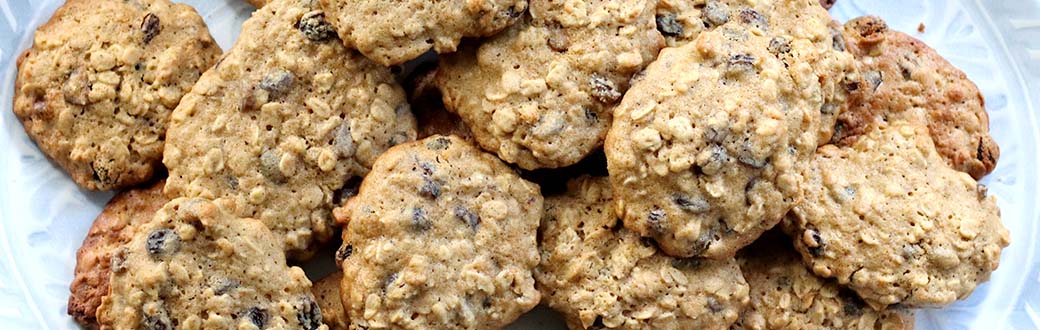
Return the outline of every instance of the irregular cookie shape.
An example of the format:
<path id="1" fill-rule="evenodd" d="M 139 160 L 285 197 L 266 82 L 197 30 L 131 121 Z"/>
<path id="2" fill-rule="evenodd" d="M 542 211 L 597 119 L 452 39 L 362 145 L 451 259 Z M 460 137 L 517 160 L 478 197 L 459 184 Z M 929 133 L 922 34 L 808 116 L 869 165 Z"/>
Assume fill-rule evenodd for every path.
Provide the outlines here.
<path id="1" fill-rule="evenodd" d="M 311 290 L 322 312 L 323 320 L 329 327 L 330 330 L 347 330 L 349 325 L 349 321 L 346 316 L 340 297 L 340 284 L 342 281 L 343 273 L 337 271 L 315 282 Z"/>
<path id="2" fill-rule="evenodd" d="M 328 14 L 328 19 L 348 47 L 353 47 L 374 61 L 388 66 L 402 63 L 416 58 L 431 49 L 439 53 L 453 53 L 463 37 L 485 37 L 493 35 L 513 24 L 527 9 L 527 0 L 488 0 L 484 1 L 450 0 L 433 1 L 419 0 L 398 1 L 382 0 L 321 0 L 321 5 Z"/>
<path id="3" fill-rule="evenodd" d="M 210 202 L 206 200 L 180 198 L 172 201 L 159 210 L 152 221 L 141 225 L 127 244 L 112 254 L 111 263 L 110 292 L 103 299 L 97 313 L 101 329 L 198 329 L 204 327 L 208 329 L 329 329 L 322 322 L 322 315 L 310 291 L 311 285 L 300 268 L 287 266 L 280 242 L 260 221 L 235 217 L 226 207 L 227 201 Z"/>
<path id="4" fill-rule="evenodd" d="M 362 184 L 358 195 L 336 210 L 337 220 L 346 224 L 343 236 L 344 244 L 338 253 L 344 274 L 341 290 L 342 299 L 353 328 L 440 329 L 500 329 L 537 304 L 540 296 L 535 287 L 532 271 L 538 264 L 536 233 L 542 212 L 543 200 L 537 186 L 522 179 L 498 159 L 455 137 L 433 136 L 423 140 L 395 147 L 379 158 Z"/>
<path id="5" fill-rule="evenodd" d="M 700 35 L 696 41 L 681 47 L 665 49 L 642 77 L 637 80 L 616 111 L 613 126 L 608 135 L 605 148 L 610 176 L 616 199 L 617 214 L 623 218 L 626 227 L 645 237 L 653 237 L 667 254 L 684 257 L 699 256 L 725 260 L 777 223 L 800 196 L 798 165 L 808 160 L 815 149 L 819 114 L 795 83 L 783 63 L 767 51 L 770 39 L 750 33 L 746 27 L 732 23 Z"/>
<path id="6" fill-rule="evenodd" d="M 817 153 L 810 166 L 805 167 L 805 201 L 794 208 L 785 225 L 786 231 L 795 238 L 797 248 L 816 275 L 834 278 L 853 289 L 870 305 L 880 307 L 898 303 L 913 307 L 941 306 L 966 297 L 997 268 L 1001 250 L 1009 244 L 1009 234 L 1001 223 L 995 199 L 986 195 L 985 187 L 976 183 L 968 174 L 951 169 L 937 153 L 925 127 L 898 122 L 863 135 L 849 147 L 823 146 Z"/>
<path id="7" fill-rule="evenodd" d="M 541 262 L 534 275 L 547 305 L 562 313 L 571 329 L 598 329 L 613 328 L 636 329 L 723 329 L 735 322 L 748 299 L 748 288 L 735 261 L 731 259 L 717 261 L 675 258 L 664 255 L 649 241 L 623 228 L 614 213 L 612 193 L 607 179 L 584 176 L 570 181 L 566 195 L 547 198 L 540 233 Z"/>
<path id="8" fill-rule="evenodd" d="M 366 174 L 374 159 L 389 147 L 415 138 L 415 122 L 402 90 L 388 70 L 343 47 L 316 7 L 316 1 L 298 0 L 276 0 L 257 11 L 244 25 L 239 41 L 213 70 L 208 71 L 173 114 L 164 161 L 170 172 L 166 192 L 172 196 L 234 199 L 239 208 L 237 215 L 259 219 L 275 232 L 292 258 L 306 258 L 312 253 L 306 249 L 316 242 L 326 241 L 333 233 L 331 210 L 338 191 L 349 178 Z"/>
<path id="9" fill-rule="evenodd" d="M 76 264 L 73 280 L 71 284 L 67 312 L 81 325 L 89 329 L 98 329 L 96 311 L 104 296 L 108 294 L 112 252 L 127 243 L 137 231 L 137 227 L 150 221 L 158 210 L 170 200 L 163 193 L 164 181 L 159 181 L 146 188 L 131 190 L 119 194 L 110 200 L 94 221 L 77 253 Z"/>
<path id="10" fill-rule="evenodd" d="M 995 168 L 999 155 L 999 147 L 989 134 L 989 120 L 983 97 L 975 84 L 961 71 L 956 68 L 923 42 L 903 33 L 889 29 L 884 21 L 875 16 L 866 16 L 849 21 L 844 28 L 850 51 L 857 57 L 857 63 L 863 77 L 863 84 L 853 94 L 848 111 L 841 116 L 838 126 L 840 132 L 834 140 L 844 145 L 851 145 L 858 137 L 888 122 L 917 119 L 916 111 L 928 114 L 922 122 L 927 125 L 938 152 L 951 167 L 980 179 Z"/>
<path id="11" fill-rule="evenodd" d="M 500 158 L 525 169 L 554 168 L 575 164 L 601 145 L 610 125 L 613 109 L 628 88 L 630 78 L 655 58 L 663 43 L 654 23 L 654 1 L 640 0 L 555 1 L 537 0 L 532 2 L 529 15 L 507 31 L 479 45 L 470 45 L 453 54 L 442 57 L 437 79 L 446 107 L 461 117 L 484 149 L 497 153 Z"/>
<path id="12" fill-rule="evenodd" d="M 36 33 L 32 47 L 19 58 L 13 109 L 28 134 L 45 154 L 67 172 L 80 187 L 92 190 L 110 190 L 128 187 L 148 181 L 156 171 L 160 171 L 165 134 L 170 114 L 203 72 L 215 63 L 221 51 L 210 35 L 201 17 L 189 6 L 162 0 L 69 0 Z"/>
<path id="13" fill-rule="evenodd" d="M 913 329 L 913 311 L 896 306 L 879 311 L 869 307 L 853 292 L 830 280 L 819 278 L 805 267 L 791 245 L 791 241 L 778 232 L 769 232 L 737 255 L 741 270 L 750 287 L 750 305 L 732 329 L 754 329 L 758 330 L 773 329 L 877 329 L 888 330 Z"/>

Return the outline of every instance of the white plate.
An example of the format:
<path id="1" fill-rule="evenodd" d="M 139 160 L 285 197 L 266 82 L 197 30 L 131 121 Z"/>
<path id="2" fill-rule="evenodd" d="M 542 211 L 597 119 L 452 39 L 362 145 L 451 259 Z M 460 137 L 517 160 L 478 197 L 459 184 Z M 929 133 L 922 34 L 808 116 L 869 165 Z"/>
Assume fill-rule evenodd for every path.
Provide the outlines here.
<path id="1" fill-rule="evenodd" d="M 1002 255 L 1001 266 L 989 283 L 980 286 L 971 297 L 943 309 L 918 312 L 918 329 L 1037 329 L 1040 325 L 1040 257 L 1040 220 L 1036 209 L 1040 196 L 1037 190 L 1038 133 L 1035 109 L 1040 82 L 1040 3 L 1034 0 L 965 0 L 959 1 L 839 0 L 833 13 L 840 21 L 870 12 L 885 18 L 893 28 L 908 32 L 927 42 L 970 76 L 985 94 L 993 134 L 1002 149 L 998 169 L 984 180 L 999 201 L 1005 225 L 1011 230 L 1012 242 Z M 82 191 L 40 153 L 26 135 L 11 111 L 16 56 L 31 43 L 32 32 L 63 2 L 58 0 L 0 0 L 0 129 L 0 265 L 0 329 L 73 329 L 77 327 L 66 314 L 66 301 L 75 261 L 75 253 L 92 221 L 111 194 Z M 186 2 L 195 6 L 224 50 L 232 46 L 242 22 L 253 9 L 239 0 L 195 0 Z M 564 328 L 556 317 L 541 308 L 510 328 L 525 329 Z M 312 273 L 329 269 L 327 264 L 307 266 Z M 926 25 L 925 33 L 915 32 L 920 22 Z"/>

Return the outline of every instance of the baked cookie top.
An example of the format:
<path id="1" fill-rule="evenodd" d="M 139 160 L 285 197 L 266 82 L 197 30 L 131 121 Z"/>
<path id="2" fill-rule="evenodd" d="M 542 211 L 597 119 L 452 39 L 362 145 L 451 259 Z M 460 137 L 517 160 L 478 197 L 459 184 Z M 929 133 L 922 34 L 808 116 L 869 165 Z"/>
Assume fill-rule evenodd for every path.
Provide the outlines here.
<path id="1" fill-rule="evenodd" d="M 913 329 L 913 311 L 899 306 L 894 306 L 878 311 L 870 307 L 855 293 L 839 285 L 835 281 L 818 277 L 804 266 L 797 252 L 793 249 L 791 241 L 776 231 L 767 233 L 757 241 L 739 253 L 737 259 L 740 263 L 740 268 L 750 288 L 750 304 L 732 329 L 754 329 L 758 330 L 775 329 L 877 329 L 890 330 Z"/>
<path id="2" fill-rule="evenodd" d="M 525 169 L 554 168 L 575 164 L 601 145 L 610 125 L 613 110 L 628 88 L 630 78 L 653 60 L 664 42 L 655 25 L 655 0 L 618 0 L 572 1 L 534 0 L 528 13 L 513 27 L 479 45 L 465 45 L 458 53 L 442 56 L 437 81 L 447 108 L 460 116 L 484 149 L 497 153 L 500 158 Z"/>
<path id="3" fill-rule="evenodd" d="M 349 326 L 349 321 L 346 316 L 340 296 L 340 283 L 342 282 L 343 272 L 336 271 L 315 282 L 311 290 L 322 312 L 323 320 L 330 330 L 347 330 Z"/>
<path id="4" fill-rule="evenodd" d="M 538 303 L 540 296 L 535 287 L 532 271 L 538 264 L 536 233 L 544 204 L 537 185 L 525 181 L 497 158 L 456 137 L 433 136 L 426 139 L 394 147 L 377 160 L 370 175 L 363 182 L 358 195 L 336 210 L 337 219 L 346 225 L 343 235 L 344 245 L 339 254 L 344 275 L 341 288 L 342 300 L 353 328 L 436 329 L 497 329 L 505 326 Z"/>
<path id="5" fill-rule="evenodd" d="M 875 16 L 865 16 L 846 22 L 844 29 L 850 50 L 855 56 L 864 81 L 852 95 L 850 109 L 842 115 L 838 125 L 840 132 L 834 140 L 845 145 L 853 144 L 856 138 L 887 122 L 923 118 L 938 152 L 951 167 L 980 179 L 995 168 L 999 155 L 999 147 L 989 134 L 989 121 L 983 97 L 975 84 L 961 71 L 948 62 L 926 44 L 906 34 L 889 29 L 884 21 Z M 917 116 L 914 112 L 924 112 L 926 117 Z"/>
<path id="6" fill-rule="evenodd" d="M 211 201 L 181 198 L 171 201 L 158 211 L 152 221 L 141 225 L 127 244 L 112 254 L 111 263 L 110 294 L 104 297 L 98 311 L 98 319 L 102 329 L 171 329 L 175 327 L 190 329 L 209 328 L 218 329 L 329 329 L 322 322 L 321 312 L 310 291 L 311 285 L 300 268 L 287 266 L 280 241 L 258 220 L 235 217 L 227 208 L 228 200 Z"/>
<path id="7" fill-rule="evenodd" d="M 324 20 L 315 0 L 276 0 L 257 10 L 244 25 L 239 41 L 213 70 L 208 71 L 173 114 L 164 161 L 170 172 L 166 192 L 172 196 L 234 199 L 240 216 L 259 219 L 275 232 L 292 258 L 305 258 L 311 254 L 307 249 L 316 241 L 326 241 L 333 233 L 331 210 L 335 195 L 349 178 L 365 175 L 377 156 L 391 146 L 415 139 L 415 123 L 402 89 L 388 70 L 344 47 Z"/>
<path id="8" fill-rule="evenodd" d="M 210 35 L 201 17 L 189 6 L 162 0 L 69 0 L 37 31 L 31 48 L 19 57 L 13 109 L 29 136 L 45 154 L 67 172 L 80 187 L 92 190 L 112 190 L 147 182 L 160 167 L 169 115 L 203 72 L 215 62 L 221 51 Z"/>
<path id="9" fill-rule="evenodd" d="M 139 226 L 150 221 L 158 210 L 170 200 L 163 193 L 164 181 L 159 181 L 146 188 L 136 189 L 120 193 L 111 199 L 94 221 L 76 255 L 76 265 L 71 285 L 67 311 L 78 323 L 86 328 L 94 329 L 98 327 L 96 315 L 97 308 L 101 304 L 102 296 L 108 295 L 112 252 L 129 242 Z"/>
<path id="10" fill-rule="evenodd" d="M 818 109 L 809 106 L 809 101 L 781 60 L 767 50 L 771 38 L 757 35 L 739 22 L 732 22 L 711 31 L 703 33 L 693 42 L 681 47 L 665 49 L 637 80 L 615 112 L 614 124 L 607 137 L 605 150 L 618 213 L 624 220 L 626 227 L 645 237 L 653 237 L 669 255 L 686 257 L 701 256 L 716 259 L 729 258 L 779 221 L 800 196 L 798 164 L 808 161 L 817 144 Z"/>
<path id="11" fill-rule="evenodd" d="M 479 1 L 457 0 L 428 1 L 424 0 L 393 1 L 387 0 L 321 0 L 321 5 L 328 14 L 328 20 L 332 24 L 347 46 L 356 48 L 364 55 L 376 62 L 388 66 L 402 63 L 416 58 L 431 49 L 439 53 L 453 53 L 463 37 L 485 37 L 493 35 L 513 24 L 527 10 L 528 0 L 487 0 Z"/>
<path id="12" fill-rule="evenodd" d="M 804 202 L 796 206 L 785 224 L 786 230 L 795 238 L 796 246 L 805 261 L 817 275 L 833 278 L 856 291 L 868 304 L 879 307 L 894 304 L 921 307 L 944 305 L 967 296 L 997 268 L 1001 250 L 1009 244 L 1009 234 L 1000 221 L 1000 213 L 994 198 L 986 196 L 986 189 L 966 174 L 950 168 L 937 153 L 925 127 L 904 122 L 897 122 L 868 133 L 848 147 L 824 146 L 818 150 L 810 166 L 805 167 Z"/>
<path id="13" fill-rule="evenodd" d="M 540 233 L 541 262 L 534 275 L 546 304 L 561 313 L 571 329 L 724 329 L 735 321 L 748 300 L 748 288 L 735 261 L 731 259 L 717 261 L 668 257 L 660 252 L 653 243 L 624 228 L 614 213 L 612 193 L 607 179 L 585 176 L 570 181 L 567 194 L 546 198 Z"/>

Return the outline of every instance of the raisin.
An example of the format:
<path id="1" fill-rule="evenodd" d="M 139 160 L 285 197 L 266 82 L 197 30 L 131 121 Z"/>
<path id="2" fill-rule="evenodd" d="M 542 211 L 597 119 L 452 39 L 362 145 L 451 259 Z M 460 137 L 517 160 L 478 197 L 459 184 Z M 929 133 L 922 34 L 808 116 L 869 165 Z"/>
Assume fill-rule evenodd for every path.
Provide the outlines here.
<path id="1" fill-rule="evenodd" d="M 664 224 L 661 222 L 666 218 L 667 214 L 664 210 L 658 208 L 653 210 L 649 212 L 648 217 L 648 222 L 651 230 L 656 233 L 664 233 Z"/>
<path id="2" fill-rule="evenodd" d="M 750 72 L 754 70 L 754 65 L 756 60 L 754 56 L 749 54 L 736 54 L 731 56 L 728 60 L 728 71 L 731 73 L 741 73 Z"/>
<path id="3" fill-rule="evenodd" d="M 432 200 L 438 199 L 441 194 L 441 184 L 427 177 L 426 177 L 423 184 L 419 190 L 419 195 L 423 197 Z"/>
<path id="4" fill-rule="evenodd" d="M 427 143 L 426 145 L 429 150 L 445 150 L 451 146 L 452 142 L 449 138 L 445 137 L 438 137 Z"/>
<path id="5" fill-rule="evenodd" d="M 280 166 L 279 168 L 280 158 L 276 151 L 269 149 L 261 154 L 260 161 L 260 171 L 263 176 L 274 183 L 281 184 L 287 183 L 287 178 L 281 171 Z"/>
<path id="6" fill-rule="evenodd" d="M 837 0 L 820 0 L 819 2 L 822 7 L 826 9 L 829 9 L 833 7 Z"/>
<path id="7" fill-rule="evenodd" d="M 729 11 L 727 7 L 719 1 L 715 0 L 708 0 L 702 12 L 703 18 L 707 27 L 713 27 L 723 25 L 729 21 Z"/>
<path id="8" fill-rule="evenodd" d="M 765 17 L 758 12 L 754 10 L 749 8 L 745 8 L 739 12 L 739 16 L 741 23 L 746 24 L 764 31 L 768 31 L 768 23 Z"/>
<path id="9" fill-rule="evenodd" d="M 362 182 L 362 178 L 358 176 L 353 176 L 346 181 L 341 188 L 337 189 L 334 193 L 333 200 L 336 205 L 341 205 L 345 203 L 348 199 L 357 195 L 359 191 L 360 186 Z"/>
<path id="10" fill-rule="evenodd" d="M 143 19 L 140 28 L 143 34 L 143 43 L 146 44 L 150 43 L 161 31 L 161 24 L 160 20 L 157 16 L 152 13 L 148 13 Z"/>
<path id="11" fill-rule="evenodd" d="M 225 181 L 230 189 L 233 190 L 237 190 L 239 186 L 239 182 L 237 178 L 237 177 L 228 175 L 230 176 L 225 176 Z"/>
<path id="12" fill-rule="evenodd" d="M 838 105 L 834 103 L 828 102 L 821 105 L 820 109 L 820 113 L 828 115 L 836 113 L 838 109 Z"/>
<path id="13" fill-rule="evenodd" d="M 822 237 L 819 232 L 813 229 L 807 229 L 806 233 L 811 242 L 804 242 L 806 245 L 810 254 L 815 257 L 819 257 L 823 255 L 823 250 L 825 246 L 825 241 Z"/>
<path id="14" fill-rule="evenodd" d="M 846 41 L 842 32 L 838 28 L 831 27 L 830 31 L 832 39 L 832 48 L 838 51 L 844 52 L 847 48 Z"/>
<path id="15" fill-rule="evenodd" d="M 240 282 L 236 280 L 227 278 L 218 278 L 213 286 L 215 287 L 214 292 L 215 295 L 223 295 L 228 293 L 232 290 L 237 288 L 240 286 Z"/>
<path id="16" fill-rule="evenodd" d="M 171 229 L 164 228 L 152 231 L 147 238 L 146 243 L 147 252 L 154 257 L 174 252 L 179 248 L 180 237 Z"/>
<path id="17" fill-rule="evenodd" d="M 876 92 L 880 88 L 883 83 L 883 73 L 880 71 L 870 71 L 863 73 L 863 79 L 872 86 L 872 91 Z"/>
<path id="18" fill-rule="evenodd" d="M 298 28 L 309 40 L 317 42 L 328 40 L 331 36 L 335 35 L 335 32 L 331 25 L 326 22 L 324 13 L 320 11 L 313 11 L 303 15 L 298 23 Z"/>
<path id="19" fill-rule="evenodd" d="M 767 49 L 770 52 L 775 55 L 786 54 L 790 52 L 791 50 L 790 42 L 785 38 L 781 37 L 777 37 L 771 39 Z"/>
<path id="20" fill-rule="evenodd" d="M 313 298 L 305 297 L 301 300 L 301 304 L 297 312 L 297 319 L 304 330 L 314 330 L 319 328 L 323 323 L 321 310 Z"/>
<path id="21" fill-rule="evenodd" d="M 353 246 L 349 244 L 344 244 L 338 249 L 337 249 L 335 257 L 337 261 L 337 263 L 341 263 L 348 258 L 353 254 Z"/>
<path id="22" fill-rule="evenodd" d="M 336 131 L 333 143 L 335 149 L 341 157 L 348 158 L 353 156 L 356 151 L 356 147 L 353 139 L 349 122 L 343 122 Z"/>
<path id="23" fill-rule="evenodd" d="M 155 315 L 147 315 L 142 321 L 142 325 L 144 329 L 155 330 L 173 330 L 174 328 L 171 321 L 163 309 L 159 314 Z"/>
<path id="24" fill-rule="evenodd" d="M 719 302 L 716 298 L 712 297 L 708 297 L 706 304 L 708 308 L 711 312 L 716 313 L 722 312 L 725 308 L 725 306 Z"/>
<path id="25" fill-rule="evenodd" d="M 587 121 L 591 123 L 598 123 L 599 121 L 599 115 L 595 112 L 588 108 L 584 108 L 584 114 Z"/>
<path id="26" fill-rule="evenodd" d="M 593 74 L 590 80 L 592 87 L 592 95 L 598 100 L 603 103 L 610 104 L 617 102 L 623 95 L 618 90 L 617 86 L 611 81 L 598 75 Z"/>
<path id="27" fill-rule="evenodd" d="M 454 214 L 456 218 L 462 221 L 467 224 L 473 229 L 476 230 L 480 222 L 479 216 L 462 206 L 456 206 L 454 209 Z"/>
<path id="28" fill-rule="evenodd" d="M 672 267 L 678 269 L 695 269 L 699 267 L 702 263 L 702 259 L 698 258 L 674 258 L 671 263 Z"/>
<path id="29" fill-rule="evenodd" d="M 268 313 L 263 309 L 256 307 L 252 307 L 245 312 L 245 318 L 258 327 L 262 329 L 265 326 L 268 319 Z"/>
<path id="30" fill-rule="evenodd" d="M 674 37 L 682 35 L 684 33 L 684 29 L 681 23 L 678 22 L 676 15 L 672 14 L 666 14 L 655 17 L 657 28 L 657 30 L 665 36 Z"/>
<path id="31" fill-rule="evenodd" d="M 759 169 L 764 168 L 768 164 L 768 160 L 761 160 L 757 159 L 752 155 L 746 154 L 739 157 L 738 156 L 738 160 L 742 163 L 753 168 Z"/>
<path id="32" fill-rule="evenodd" d="M 423 176 L 427 177 L 431 176 L 436 169 L 436 166 L 428 162 L 423 161 L 418 164 Z"/>
<path id="33" fill-rule="evenodd" d="M 698 197 L 696 198 L 691 198 L 687 196 L 677 194 L 673 196 L 673 200 L 682 210 L 694 213 L 700 213 L 708 211 L 710 208 L 708 201 L 703 198 Z"/>
<path id="34" fill-rule="evenodd" d="M 386 292 L 390 287 L 396 281 L 398 277 L 398 273 L 395 272 L 386 277 L 383 282 L 383 289 L 382 289 L 384 296 Z"/>
<path id="35" fill-rule="evenodd" d="M 432 221 L 428 217 L 427 213 L 424 209 L 417 207 L 412 207 L 412 227 L 420 231 L 424 231 L 428 230 L 433 226 Z"/>
<path id="36" fill-rule="evenodd" d="M 562 28 L 558 26 L 553 26 L 549 31 L 549 35 L 547 41 L 548 46 L 555 51 L 560 52 L 565 52 L 569 49 L 570 43 L 570 39 L 568 35 L 564 32 Z"/>
<path id="37" fill-rule="evenodd" d="M 259 88 L 268 92 L 271 98 L 279 98 L 287 94 L 292 87 L 294 80 L 294 76 L 291 72 L 283 70 L 277 70 L 265 76 L 258 85 Z"/>
<path id="38" fill-rule="evenodd" d="M 708 250 L 713 240 L 716 233 L 715 229 L 709 229 L 700 235 L 693 243 L 691 247 L 690 254 L 693 255 L 700 255 Z"/>

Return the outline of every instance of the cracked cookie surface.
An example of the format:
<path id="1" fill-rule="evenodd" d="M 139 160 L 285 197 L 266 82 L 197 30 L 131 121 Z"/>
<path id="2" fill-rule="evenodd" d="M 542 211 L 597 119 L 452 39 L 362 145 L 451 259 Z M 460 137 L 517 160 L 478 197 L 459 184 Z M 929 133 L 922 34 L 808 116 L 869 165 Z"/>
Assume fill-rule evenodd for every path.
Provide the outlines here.
<path id="1" fill-rule="evenodd" d="M 340 199 L 340 190 L 348 179 L 365 175 L 377 156 L 393 145 L 416 139 L 415 122 L 402 89 L 387 69 L 344 47 L 324 20 L 315 0 L 276 0 L 257 10 L 244 25 L 239 41 L 213 70 L 208 71 L 172 115 L 164 161 L 170 172 L 166 192 L 173 196 L 235 199 L 237 214 L 262 220 L 280 238 L 291 258 L 302 259 L 312 254 L 308 247 L 330 238 L 333 233 L 331 210 Z"/>
<path id="2" fill-rule="evenodd" d="M 394 147 L 378 159 L 371 173 L 363 182 L 358 195 L 336 210 L 336 220 L 344 223 L 343 244 L 338 254 L 344 274 L 341 288 L 342 300 L 353 328 L 445 329 L 497 329 L 505 326 L 536 305 L 540 298 L 531 273 L 538 263 L 536 236 L 543 205 L 538 186 L 522 179 L 499 159 L 456 137 L 432 136 L 423 140 Z"/>
<path id="3" fill-rule="evenodd" d="M 396 1 L 384 0 L 321 0 L 321 4 L 328 15 L 328 19 L 348 47 L 354 47 L 374 61 L 384 65 L 396 65 L 416 58 L 431 49 L 439 53 L 453 53 L 463 37 L 487 37 L 495 34 L 513 24 L 526 10 L 528 3 L 524 0 L 451 0 L 432 1 L 420 0 Z"/>
<path id="4" fill-rule="evenodd" d="M 805 201 L 795 207 L 785 222 L 785 229 L 795 240 L 797 249 L 812 271 L 821 276 L 832 278 L 856 291 L 868 304 L 878 307 L 895 304 L 917 307 L 941 306 L 966 297 L 998 267 L 1001 250 L 1009 244 L 1009 233 L 1000 222 L 1000 212 L 993 197 L 986 195 L 986 189 L 967 174 L 950 168 L 936 150 L 925 126 L 900 121 L 865 134 L 849 147 L 825 146 L 819 149 L 810 165 L 805 167 Z"/>
<path id="5" fill-rule="evenodd" d="M 311 284 L 300 268 L 287 266 L 280 242 L 260 221 L 236 217 L 228 209 L 230 201 L 179 198 L 162 207 L 151 221 L 141 225 L 129 242 L 111 255 L 110 291 L 98 309 L 98 319 L 102 329 L 170 329 L 176 328 L 195 329 L 205 328 L 220 329 L 329 329 L 322 322 L 321 312 L 310 291 Z"/>
<path id="6" fill-rule="evenodd" d="M 570 329 L 723 329 L 735 321 L 748 300 L 748 288 L 735 261 L 731 259 L 717 261 L 675 258 L 663 254 L 651 242 L 624 228 L 614 214 L 612 193 L 607 178 L 584 176 L 570 181 L 568 190 L 564 195 L 547 197 L 540 232 L 541 263 L 534 274 L 544 301 L 552 308 L 561 312 Z"/>
<path id="7" fill-rule="evenodd" d="M 954 168 L 980 179 L 995 168 L 1000 155 L 999 147 L 989 134 L 989 120 L 983 97 L 977 87 L 963 72 L 956 68 L 923 42 L 903 33 L 889 29 L 884 21 L 875 16 L 865 16 L 848 21 L 843 29 L 851 51 L 855 56 L 863 79 L 862 86 L 853 92 L 848 111 L 842 114 L 838 126 L 842 132 L 834 139 L 845 146 L 854 143 L 856 138 L 890 121 L 924 119 L 919 121 L 926 124 L 939 154 Z M 916 112 L 924 112 L 926 116 L 918 116 Z"/>
<path id="8" fill-rule="evenodd" d="M 13 109 L 28 135 L 45 154 L 62 168 L 81 187 L 92 190 L 111 190 L 133 186 L 150 180 L 155 172 L 160 171 L 165 135 L 170 114 L 204 71 L 214 64 L 221 52 L 202 19 L 190 6 L 162 0 L 72 0 L 65 3 L 35 34 L 32 47 L 19 57 Z"/>
<path id="9" fill-rule="evenodd" d="M 436 83 L 442 92 L 445 106 L 462 118 L 482 147 L 496 153 L 504 160 L 526 169 L 557 168 L 575 164 L 601 145 L 611 122 L 611 113 L 628 88 L 630 78 L 654 59 L 664 41 L 654 25 L 655 1 L 639 0 L 610 1 L 534 0 L 528 13 L 513 27 L 479 45 L 464 45 L 458 53 L 442 56 Z"/>

